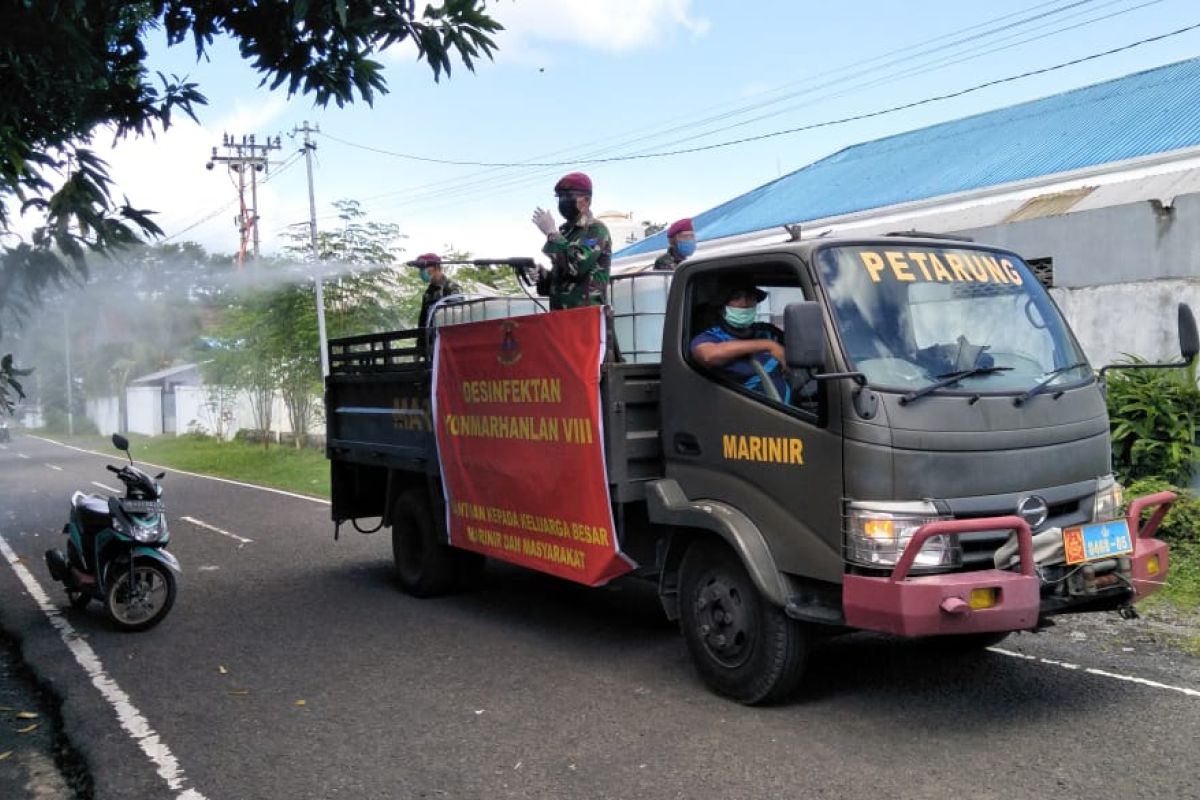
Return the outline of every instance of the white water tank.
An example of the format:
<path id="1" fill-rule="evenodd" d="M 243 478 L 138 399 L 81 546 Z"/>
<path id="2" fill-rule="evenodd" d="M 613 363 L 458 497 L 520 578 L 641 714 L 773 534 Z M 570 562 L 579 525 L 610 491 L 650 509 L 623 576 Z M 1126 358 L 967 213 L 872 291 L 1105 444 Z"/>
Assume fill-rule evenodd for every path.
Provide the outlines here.
<path id="1" fill-rule="evenodd" d="M 669 289 L 673 272 L 645 272 L 612 277 L 610 285 L 610 303 L 613 311 L 615 332 L 624 360 L 634 363 L 658 363 L 661 359 L 661 347 Z"/>

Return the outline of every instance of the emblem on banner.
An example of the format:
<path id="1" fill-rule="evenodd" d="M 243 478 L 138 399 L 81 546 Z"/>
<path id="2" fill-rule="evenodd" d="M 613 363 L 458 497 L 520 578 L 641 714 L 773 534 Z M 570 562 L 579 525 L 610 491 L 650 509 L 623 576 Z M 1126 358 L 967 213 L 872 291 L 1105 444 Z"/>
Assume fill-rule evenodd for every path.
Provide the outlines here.
<path id="1" fill-rule="evenodd" d="M 515 331 L 520 325 L 514 321 L 506 321 L 501 324 L 503 338 L 497 356 L 498 363 L 508 366 L 516 364 L 522 357 L 521 348 L 515 337 Z"/>

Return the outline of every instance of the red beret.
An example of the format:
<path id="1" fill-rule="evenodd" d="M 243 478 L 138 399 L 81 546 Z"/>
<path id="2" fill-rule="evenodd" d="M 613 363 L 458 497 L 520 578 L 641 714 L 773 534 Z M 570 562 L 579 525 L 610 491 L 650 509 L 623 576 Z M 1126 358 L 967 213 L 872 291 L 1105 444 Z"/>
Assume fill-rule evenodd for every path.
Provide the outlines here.
<path id="1" fill-rule="evenodd" d="M 441 259 L 439 255 L 435 253 L 426 253 L 419 256 L 416 260 L 423 263 L 426 266 L 440 266 L 441 262 Z"/>
<path id="2" fill-rule="evenodd" d="M 668 237 L 673 237 L 682 232 L 694 230 L 691 218 L 683 218 L 672 223 L 667 230 Z"/>
<path id="3" fill-rule="evenodd" d="M 556 194 L 568 191 L 575 191 L 584 193 L 590 196 L 592 193 L 592 183 L 590 178 L 586 174 L 579 172 L 574 172 L 563 176 L 555 185 L 554 190 Z"/>

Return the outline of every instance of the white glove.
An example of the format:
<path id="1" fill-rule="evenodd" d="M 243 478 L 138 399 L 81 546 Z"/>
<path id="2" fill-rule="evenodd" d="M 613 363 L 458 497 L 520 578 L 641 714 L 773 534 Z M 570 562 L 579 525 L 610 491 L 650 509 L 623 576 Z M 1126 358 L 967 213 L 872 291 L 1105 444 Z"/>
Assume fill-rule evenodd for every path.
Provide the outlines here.
<path id="1" fill-rule="evenodd" d="M 553 216 L 550 212 L 539 207 L 534 210 L 531 220 L 533 223 L 544 235 L 549 236 L 557 232 L 558 228 Z"/>

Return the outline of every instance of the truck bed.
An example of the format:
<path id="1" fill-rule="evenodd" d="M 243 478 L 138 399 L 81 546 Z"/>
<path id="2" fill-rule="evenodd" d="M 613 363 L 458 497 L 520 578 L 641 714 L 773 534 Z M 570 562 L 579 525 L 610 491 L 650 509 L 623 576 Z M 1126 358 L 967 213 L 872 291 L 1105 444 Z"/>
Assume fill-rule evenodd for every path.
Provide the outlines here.
<path id="1" fill-rule="evenodd" d="M 330 372 L 325 385 L 326 453 L 331 462 L 335 520 L 382 515 L 389 469 L 420 472 L 433 477 L 439 476 L 431 403 L 432 363 L 417 346 L 419 330 L 404 330 L 330 340 Z M 660 364 L 654 363 L 618 364 L 602 367 L 601 394 L 607 470 L 613 502 L 626 504 L 644 499 L 644 482 L 662 476 L 663 464 L 659 433 Z"/>

